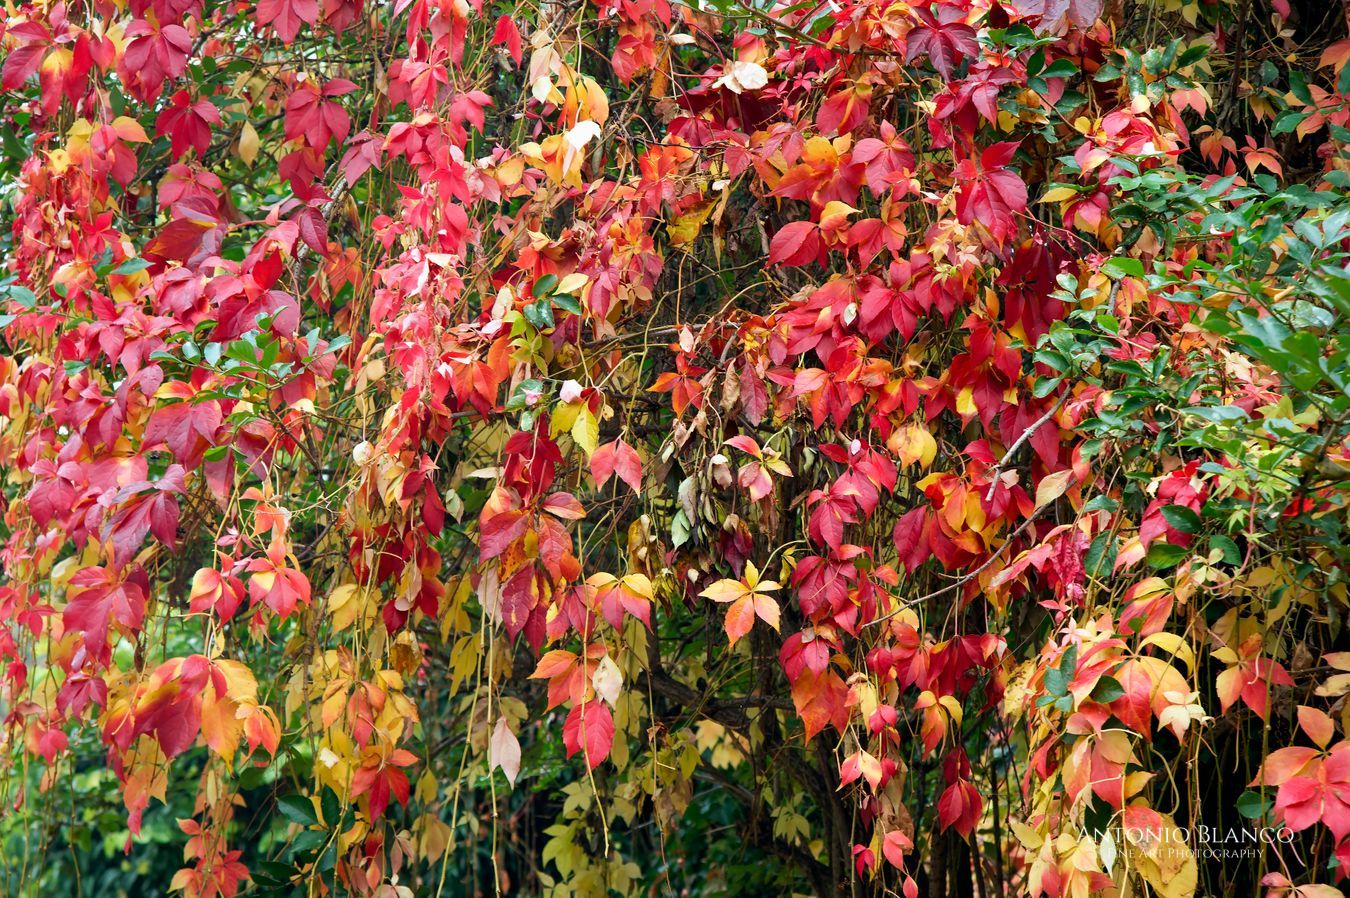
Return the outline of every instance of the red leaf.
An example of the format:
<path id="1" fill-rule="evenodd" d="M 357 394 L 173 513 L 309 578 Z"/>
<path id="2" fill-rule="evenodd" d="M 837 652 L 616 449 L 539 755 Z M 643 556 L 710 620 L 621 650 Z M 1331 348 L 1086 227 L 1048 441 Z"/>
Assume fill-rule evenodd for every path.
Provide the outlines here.
<path id="1" fill-rule="evenodd" d="M 319 8 L 317 0 L 260 0 L 256 9 L 257 20 L 260 25 L 271 24 L 285 45 L 293 42 L 300 29 L 301 23 L 316 24 L 319 18 Z"/>
<path id="2" fill-rule="evenodd" d="M 211 251 L 218 247 L 224 232 L 219 217 L 214 209 L 207 210 L 208 201 L 199 197 L 193 197 L 174 204 L 172 208 L 172 218 L 144 248 L 142 254 L 147 258 L 158 258 L 186 262 L 203 249 Z"/>
<path id="3" fill-rule="evenodd" d="M 889 863 L 901 870 L 905 869 L 905 852 L 913 848 L 913 842 L 906 834 L 898 829 L 887 833 L 883 842 L 883 855 Z"/>
<path id="4" fill-rule="evenodd" d="M 503 622 L 510 637 L 514 639 L 524 628 L 534 607 L 537 597 L 535 590 L 535 572 L 532 566 L 526 565 L 514 574 L 503 586 L 501 612 Z"/>
<path id="5" fill-rule="evenodd" d="M 550 495 L 543 503 L 543 509 L 556 517 L 566 520 L 579 520 L 585 517 L 585 509 L 572 493 L 558 492 Z"/>
<path id="6" fill-rule="evenodd" d="M 901 517 L 894 527 L 892 537 L 901 563 L 910 574 L 931 555 L 931 549 L 924 535 L 928 512 L 923 506 L 912 509 Z"/>
<path id="7" fill-rule="evenodd" d="M 522 41 L 519 29 L 510 15 L 501 15 L 496 23 L 492 38 L 489 45 L 494 46 L 504 44 L 515 64 L 519 66 L 522 61 Z"/>
<path id="8" fill-rule="evenodd" d="M 383 142 L 366 131 L 362 131 L 346 142 L 344 154 L 338 167 L 348 184 L 354 184 L 370 168 L 379 168 L 383 151 Z"/>
<path id="9" fill-rule="evenodd" d="M 578 702 L 583 696 L 588 684 L 588 674 L 577 655 L 569 651 L 557 649 L 548 652 L 540 658 L 535 670 L 529 675 L 528 679 L 548 679 L 548 697 L 547 708 L 551 709 L 566 701 Z"/>
<path id="10" fill-rule="evenodd" d="M 120 566 L 126 564 L 139 548 L 147 533 L 151 533 L 172 550 L 175 546 L 180 507 L 174 495 L 184 493 L 184 468 L 176 464 L 166 469 L 164 476 L 153 483 L 144 481 L 130 484 L 118 492 L 115 499 L 124 503 L 106 524 L 106 536 L 114 544 L 114 563 Z"/>
<path id="11" fill-rule="evenodd" d="M 172 156 L 180 157 L 190 148 L 195 149 L 199 157 L 205 154 L 210 144 L 210 126 L 222 124 L 219 112 L 208 99 L 193 103 L 187 90 L 180 90 L 171 99 L 171 105 L 162 110 L 156 119 L 156 134 L 170 136 Z"/>
<path id="12" fill-rule="evenodd" d="M 598 447 L 591 457 L 590 462 L 591 472 L 598 486 L 603 486 L 614 473 L 636 492 L 641 492 L 642 476 L 642 462 L 636 450 L 621 439 Z"/>
<path id="13" fill-rule="evenodd" d="M 133 94 L 143 101 L 150 101 L 159 95 L 165 84 L 181 75 L 186 70 L 188 55 L 192 50 L 193 38 L 182 25 L 171 23 L 158 27 L 143 19 L 135 19 L 127 28 L 124 35 L 128 42 L 117 69 Z"/>
<path id="14" fill-rule="evenodd" d="M 958 780 L 947 787 L 939 799 L 938 806 L 939 823 L 943 828 L 954 827 L 964 838 L 969 836 L 979 819 L 982 804 L 982 800 L 973 784 L 966 780 Z"/>
<path id="15" fill-rule="evenodd" d="M 964 23 L 965 13 L 955 6 L 939 5 L 936 17 L 928 9 L 918 8 L 913 11 L 921 23 L 910 31 L 907 37 L 906 60 L 911 61 L 921 55 L 927 54 L 933 67 L 946 80 L 950 80 L 955 66 L 962 57 L 978 57 L 980 50 L 974 29 Z"/>
<path id="16" fill-rule="evenodd" d="M 1011 5 L 1024 17 L 1039 18 L 1038 30 L 1059 33 L 1063 33 L 1069 24 L 1084 29 L 1090 27 L 1100 16 L 1103 6 L 1103 0 L 1013 0 Z"/>
<path id="17" fill-rule="evenodd" d="M 196 467 L 205 451 L 211 444 L 223 420 L 223 414 L 219 401 L 192 402 L 194 391 L 187 389 L 178 391 L 179 396 L 187 395 L 185 400 L 156 409 L 147 425 L 145 433 L 145 448 L 152 448 L 161 444 L 168 447 L 177 461 L 187 468 Z"/>
<path id="18" fill-rule="evenodd" d="M 816 123 L 822 134 L 845 134 L 853 130 L 867 117 L 872 90 L 871 84 L 859 83 L 837 92 L 826 99 L 817 114 Z"/>
<path id="19" fill-rule="evenodd" d="M 789 680 L 794 682 L 805 668 L 816 674 L 822 674 L 828 666 L 831 653 L 831 646 L 825 639 L 816 635 L 814 629 L 792 634 L 784 643 L 780 651 L 780 662 Z"/>
<path id="20" fill-rule="evenodd" d="M 274 543 L 263 557 L 256 558 L 249 562 L 247 569 L 252 575 L 249 582 L 249 592 L 255 607 L 261 604 L 271 608 L 283 619 L 289 616 L 298 604 L 309 605 L 312 599 L 309 581 L 298 569 L 290 567 L 280 545 Z"/>
<path id="21" fill-rule="evenodd" d="M 107 633 L 111 623 L 116 623 L 128 634 L 138 632 L 144 619 L 146 596 L 140 585 L 134 582 L 120 579 L 111 571 L 102 567 L 89 567 L 76 572 L 70 580 L 70 599 L 63 613 L 62 622 L 66 630 L 82 633 L 85 646 L 95 655 L 106 657 L 108 645 Z"/>
<path id="22" fill-rule="evenodd" d="M 521 510 L 507 510 L 485 518 L 480 521 L 480 550 L 483 560 L 489 560 L 502 554 L 514 541 L 525 533 L 530 523 L 527 514 Z"/>
<path id="23" fill-rule="evenodd" d="M 1295 746 L 1275 750 L 1264 759 L 1260 772 L 1250 785 L 1282 785 L 1295 777 L 1307 772 L 1309 765 L 1317 761 L 1320 753 L 1313 747 Z"/>
<path id="24" fill-rule="evenodd" d="M 353 774 L 351 792 L 353 797 L 367 793 L 371 820 L 376 819 L 382 815 L 388 806 L 391 795 L 401 804 L 406 805 L 410 796 L 410 784 L 406 774 L 398 767 L 411 765 L 417 758 L 406 750 L 399 749 L 392 752 L 388 760 L 374 767 L 362 767 Z"/>
<path id="25" fill-rule="evenodd" d="M 804 265 L 819 258 L 824 250 L 818 227 L 814 222 L 800 221 L 788 224 L 773 236 L 770 246 L 769 263 L 796 266 Z"/>
<path id="26" fill-rule="evenodd" d="M 567 757 L 571 757 L 578 752 L 582 752 L 590 768 L 594 769 L 607 757 L 611 749 L 615 732 L 613 718 L 607 706 L 601 701 L 594 700 L 577 705 L 570 712 L 564 724 L 563 737 Z"/>
<path id="27" fill-rule="evenodd" d="M 1018 174 L 1007 169 L 1018 146 L 1015 142 L 1003 142 L 987 148 L 978 159 L 972 158 L 963 159 L 957 165 L 955 174 L 960 185 L 956 205 L 958 220 L 965 226 L 977 221 L 989 230 L 990 234 L 1001 242 L 1012 236 L 1017 228 L 1014 216 L 1027 209 L 1027 187 Z"/>
<path id="28" fill-rule="evenodd" d="M 36 72 L 41 64 L 43 56 L 48 48 L 47 43 L 30 43 L 14 48 L 6 57 L 0 73 L 0 86 L 5 90 L 13 90 L 21 86 L 30 76 Z"/>
<path id="29" fill-rule="evenodd" d="M 849 691 L 847 686 L 839 676 L 831 670 L 817 676 L 808 666 L 791 685 L 792 698 L 798 714 L 805 727 L 805 736 L 808 741 L 827 725 L 833 723 L 841 732 L 847 724 L 849 713 L 847 703 Z"/>
<path id="30" fill-rule="evenodd" d="M 451 104 L 450 113 L 451 117 L 461 122 L 467 122 L 475 127 L 480 132 L 484 130 L 486 121 L 485 114 L 486 107 L 493 105 L 492 99 L 486 94 L 481 91 L 472 91 L 467 93 L 456 95 Z"/>
<path id="31" fill-rule="evenodd" d="M 326 255 L 328 249 L 327 232 L 327 223 L 319 209 L 312 207 L 306 207 L 296 214 L 295 219 L 299 227 L 299 233 L 301 238 L 313 251 L 322 255 Z"/>
<path id="32" fill-rule="evenodd" d="M 830 485 L 829 491 L 813 490 L 808 496 L 808 504 L 815 505 L 808 522 L 808 533 L 817 544 L 825 544 L 837 549 L 843 542 L 845 524 L 857 523 L 860 508 L 859 499 L 864 494 L 857 480 L 846 475 Z"/>
<path id="33" fill-rule="evenodd" d="M 350 128 L 350 117 L 340 103 L 326 98 L 346 93 L 351 83 L 342 78 L 326 83 L 322 90 L 310 82 L 305 82 L 287 97 L 285 105 L 285 134 L 288 140 L 302 140 L 309 146 L 321 152 L 334 140 L 340 143 L 346 138 Z"/>

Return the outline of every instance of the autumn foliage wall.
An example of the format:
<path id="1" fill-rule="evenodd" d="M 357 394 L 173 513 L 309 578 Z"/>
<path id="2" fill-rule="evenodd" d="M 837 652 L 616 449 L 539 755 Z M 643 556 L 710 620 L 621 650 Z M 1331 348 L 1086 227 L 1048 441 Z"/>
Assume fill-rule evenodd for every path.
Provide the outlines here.
<path id="1" fill-rule="evenodd" d="M 1268 895 L 1334 898 L 1350 864 L 1346 505 L 1350 471 L 1348 22 L 1338 6 L 1280 0 L 978 0 L 672 4 L 664 0 L 503 3 L 492 0 L 91 0 L 8 4 L 1 32 L 3 276 L 0 286 L 0 564 L 0 882 L 7 894 L 602 895 Z M 1235 856 L 1208 852 L 1201 830 L 1278 834 Z"/>

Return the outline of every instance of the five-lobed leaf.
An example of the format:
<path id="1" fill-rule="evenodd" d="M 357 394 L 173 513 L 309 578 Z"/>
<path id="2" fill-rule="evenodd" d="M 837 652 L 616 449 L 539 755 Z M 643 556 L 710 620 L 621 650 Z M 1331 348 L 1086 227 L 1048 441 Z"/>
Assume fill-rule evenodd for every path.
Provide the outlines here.
<path id="1" fill-rule="evenodd" d="M 732 647 L 742 637 L 749 633 L 756 618 L 762 620 L 775 630 L 779 630 L 780 610 L 777 602 L 767 594 L 779 590 L 779 584 L 773 581 L 761 580 L 759 572 L 752 562 L 747 562 L 745 575 L 742 580 L 726 579 L 718 580 L 699 594 L 716 602 L 730 605 L 725 616 L 724 627 Z"/>

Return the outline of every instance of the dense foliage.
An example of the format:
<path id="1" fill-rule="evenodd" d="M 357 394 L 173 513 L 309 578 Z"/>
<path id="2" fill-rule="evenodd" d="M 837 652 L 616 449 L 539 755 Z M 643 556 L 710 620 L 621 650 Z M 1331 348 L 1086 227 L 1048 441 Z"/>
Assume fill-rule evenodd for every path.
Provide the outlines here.
<path id="1" fill-rule="evenodd" d="M 1350 868 L 1350 641 L 1346 641 L 1350 459 L 1350 46 L 1344 9 L 1302 0 L 826 0 L 774 5 L 656 0 L 397 0 L 92 0 L 9 3 L 3 23 L 0 288 L 0 662 L 0 892 L 16 895 L 694 895 L 1112 896 L 1222 894 L 1333 898 Z"/>

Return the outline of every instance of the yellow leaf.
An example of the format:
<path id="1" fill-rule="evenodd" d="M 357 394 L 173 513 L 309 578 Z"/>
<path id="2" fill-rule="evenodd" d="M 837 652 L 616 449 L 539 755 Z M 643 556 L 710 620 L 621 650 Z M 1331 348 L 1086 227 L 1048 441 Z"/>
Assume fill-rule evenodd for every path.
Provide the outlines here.
<path id="1" fill-rule="evenodd" d="M 1037 486 L 1035 500 L 1035 508 L 1040 508 L 1056 500 L 1066 492 L 1070 485 L 1074 474 L 1070 468 L 1050 474 L 1043 478 Z"/>
<path id="2" fill-rule="evenodd" d="M 127 116 L 120 116 L 114 119 L 112 126 L 118 137 L 124 141 L 138 143 L 148 143 L 149 139 L 140 123 L 136 120 Z"/>
<path id="3" fill-rule="evenodd" d="M 963 710 L 959 701 L 953 696 L 943 695 L 938 700 L 938 704 L 945 708 L 953 721 L 960 727 L 963 717 Z"/>
<path id="4" fill-rule="evenodd" d="M 595 80 L 587 75 L 581 75 L 569 84 L 563 107 L 564 119 L 582 121 L 587 120 L 603 125 L 609 117 L 609 105 L 606 95 Z"/>
<path id="5" fill-rule="evenodd" d="M 715 200 L 705 200 L 696 204 L 684 213 L 676 217 L 668 226 L 667 230 L 671 243 L 676 246 L 684 246 L 693 242 L 698 236 L 702 227 L 709 217 L 715 205 Z"/>
<path id="6" fill-rule="evenodd" d="M 599 430 L 599 422 L 597 418 L 588 407 L 584 407 L 573 423 L 570 431 L 574 440 L 585 452 L 588 458 L 594 453 L 598 446 Z"/>
<path id="7" fill-rule="evenodd" d="M 965 387 L 959 391 L 956 400 L 956 411 L 964 418 L 968 418 L 974 416 L 978 410 L 974 402 L 973 395 L 973 389 L 969 387 Z"/>
<path id="8" fill-rule="evenodd" d="M 1032 851 L 1036 851 L 1044 844 L 1045 838 L 1038 830 L 1016 819 L 1010 819 L 1008 823 L 1013 832 L 1025 848 Z"/>
<path id="9" fill-rule="evenodd" d="M 1160 632 L 1151 635 L 1142 641 L 1141 646 L 1155 645 L 1165 652 L 1181 660 L 1186 666 L 1189 671 L 1194 671 L 1195 661 L 1194 651 L 1188 642 L 1182 637 L 1176 634 L 1165 632 Z"/>
<path id="10" fill-rule="evenodd" d="M 143 812 L 149 805 L 150 799 L 157 798 L 163 803 L 166 799 L 169 763 L 157 741 L 151 735 L 142 735 L 135 744 L 125 764 L 125 782 L 123 788 L 123 801 L 128 810 Z"/>
<path id="11" fill-rule="evenodd" d="M 913 465 L 916 461 L 925 469 L 931 466 L 937 452 L 937 444 L 931 433 L 918 424 L 910 423 L 898 428 L 891 436 L 887 443 L 888 448 L 898 457 L 905 466 Z"/>
<path id="12" fill-rule="evenodd" d="M 749 593 L 748 588 L 740 581 L 728 578 L 716 582 L 701 592 L 701 596 L 720 603 L 734 602 Z"/>
<path id="13" fill-rule="evenodd" d="M 256 701 L 257 695 L 257 685 L 255 676 L 247 665 L 237 660 L 219 659 L 213 661 L 213 669 L 224 677 L 226 685 L 226 693 L 231 699 L 241 702 L 249 702 Z"/>
<path id="14" fill-rule="evenodd" d="M 1027 660 L 1020 663 L 1013 671 L 1005 687 L 1002 707 L 1005 714 L 1016 719 L 1021 717 L 1028 709 L 1030 692 L 1029 682 L 1036 669 L 1036 662 Z"/>
<path id="15" fill-rule="evenodd" d="M 421 830 L 418 846 L 422 857 L 433 862 L 437 860 L 443 855 L 451 840 L 452 834 L 449 825 L 440 820 L 435 814 L 427 813 L 421 816 L 415 829 Z"/>
<path id="16" fill-rule="evenodd" d="M 1191 898 L 1195 893 L 1198 881 L 1198 869 L 1194 855 L 1186 842 L 1184 833 L 1175 824 L 1170 815 L 1156 814 L 1161 822 L 1157 829 L 1151 826 L 1133 826 L 1127 809 L 1125 835 L 1132 848 L 1132 858 L 1139 873 L 1162 898 Z"/>
<path id="17" fill-rule="evenodd" d="M 621 581 L 624 587 L 631 592 L 641 597 L 651 600 L 654 594 L 654 588 L 652 582 L 646 575 L 638 573 L 625 575 Z"/>
<path id="18" fill-rule="evenodd" d="M 553 410 L 550 420 L 550 428 L 551 436 L 555 437 L 563 433 L 571 431 L 579 417 L 582 407 L 582 403 L 560 403 Z"/>
<path id="19" fill-rule="evenodd" d="M 256 159 L 260 148 L 260 138 L 251 123 L 245 122 L 241 131 L 237 146 L 239 158 L 251 167 Z"/>
<path id="20" fill-rule="evenodd" d="M 575 295 L 586 286 L 589 281 L 587 275 L 578 272 L 574 272 L 563 277 L 554 290 L 558 293 L 562 293 Z"/>
<path id="21" fill-rule="evenodd" d="M 770 626 L 776 631 L 780 630 L 780 610 L 776 601 L 770 597 L 762 595 L 756 595 L 753 604 L 755 615 Z"/>
<path id="22" fill-rule="evenodd" d="M 858 212 L 859 210 L 843 202 L 837 200 L 826 203 L 820 215 L 821 228 L 831 230 L 845 226 L 849 216 Z"/>
<path id="23" fill-rule="evenodd" d="M 232 766 L 232 762 L 242 736 L 244 723 L 237 715 L 239 704 L 228 697 L 215 695 L 214 689 L 208 689 L 203 693 L 201 709 L 201 727 L 203 736 L 208 746 L 225 761 L 227 768 Z"/>
<path id="24" fill-rule="evenodd" d="M 338 586 L 328 599 L 328 608 L 334 629 L 340 632 L 352 627 L 359 619 L 368 621 L 372 619 L 376 611 L 370 590 L 353 583 L 347 583 Z"/>
<path id="25" fill-rule="evenodd" d="M 1067 187 L 1057 187 L 1048 191 L 1040 198 L 1040 202 L 1047 203 L 1060 202 L 1074 198 L 1079 194 L 1074 189 Z"/>

